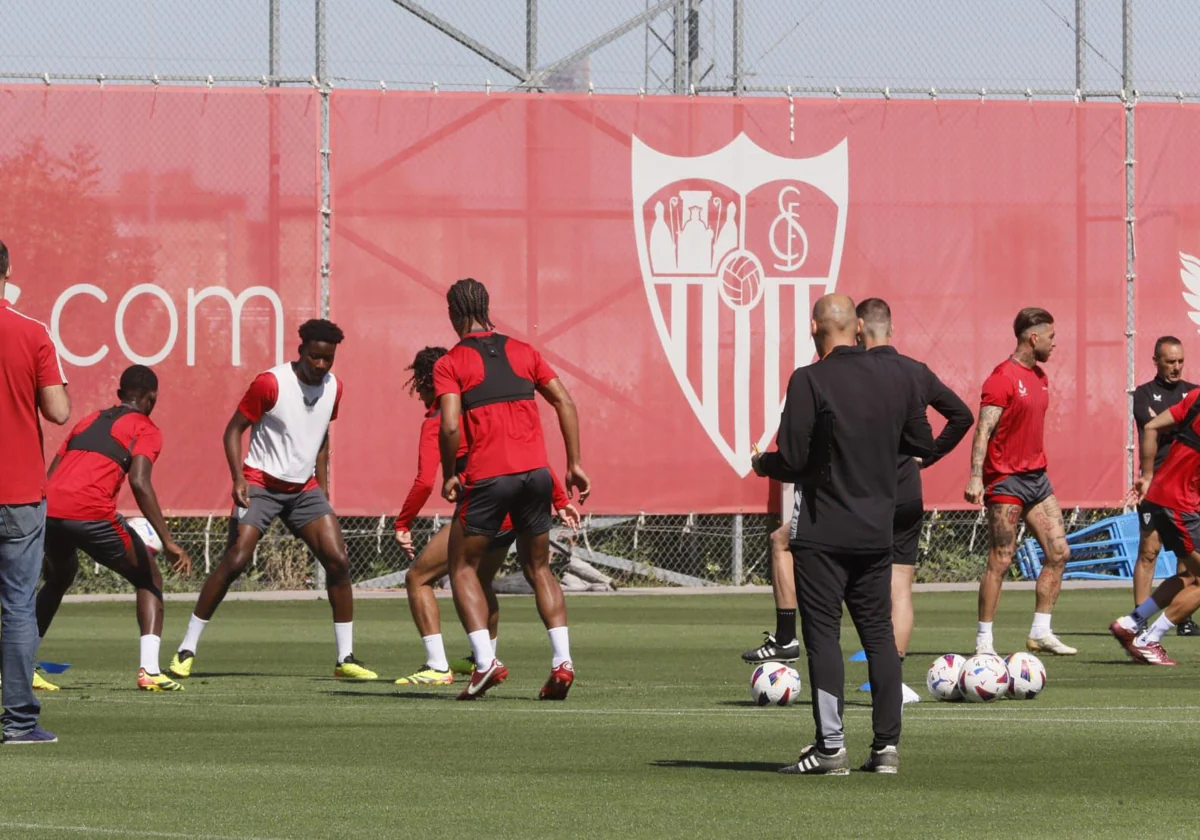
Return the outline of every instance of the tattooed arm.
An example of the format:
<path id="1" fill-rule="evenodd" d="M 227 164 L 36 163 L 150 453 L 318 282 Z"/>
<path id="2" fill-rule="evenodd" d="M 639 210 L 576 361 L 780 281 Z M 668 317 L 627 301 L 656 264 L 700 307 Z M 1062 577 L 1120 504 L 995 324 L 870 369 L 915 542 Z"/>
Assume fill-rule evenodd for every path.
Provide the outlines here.
<path id="1" fill-rule="evenodd" d="M 983 503 L 984 492 L 983 479 L 983 467 L 988 445 L 1003 411 L 1001 407 L 993 405 L 983 405 L 981 410 L 972 445 L 970 478 L 964 493 L 964 499 L 975 506 Z"/>

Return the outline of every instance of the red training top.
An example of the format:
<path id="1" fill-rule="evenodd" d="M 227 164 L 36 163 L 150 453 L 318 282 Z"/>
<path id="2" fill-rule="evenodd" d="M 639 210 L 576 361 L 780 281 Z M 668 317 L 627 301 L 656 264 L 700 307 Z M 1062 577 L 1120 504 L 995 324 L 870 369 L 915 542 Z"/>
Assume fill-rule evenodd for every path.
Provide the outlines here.
<path id="1" fill-rule="evenodd" d="M 67 520 L 111 520 L 115 517 L 117 497 L 127 475 L 115 461 L 99 453 L 79 450 L 67 451 L 70 440 L 84 431 L 95 421 L 100 412 L 94 411 L 75 425 L 56 453 L 60 462 L 49 480 L 47 495 L 47 516 Z M 163 447 L 162 433 L 149 417 L 138 412 L 123 415 L 113 423 L 111 435 L 135 456 L 143 455 L 155 463 Z"/>
<path id="2" fill-rule="evenodd" d="M 540 419 L 534 399 L 486 404 L 464 413 L 463 428 L 470 455 L 464 481 L 468 485 L 490 477 L 522 473 L 549 466 Z M 461 395 L 484 381 L 483 357 L 474 349 L 459 343 L 437 362 L 434 369 L 434 384 L 437 399 L 448 393 Z M 507 360 L 516 375 L 542 387 L 558 376 L 533 347 L 509 336 L 505 345 Z M 465 338 L 491 336 L 492 331 L 470 333 Z"/>
<path id="3" fill-rule="evenodd" d="M 1200 452 L 1180 442 L 1177 435 L 1164 462 L 1156 471 L 1146 496 L 1147 501 L 1175 511 L 1191 512 L 1200 511 Z M 1200 391 L 1195 390 L 1169 410 L 1176 423 L 1182 423 L 1188 411 L 1200 396 Z M 1192 424 L 1193 430 L 1200 431 L 1200 416 Z"/>
<path id="4" fill-rule="evenodd" d="M 982 390 L 981 406 L 999 406 L 1003 411 L 987 448 L 983 471 L 984 483 L 989 485 L 1008 475 L 1047 468 L 1047 460 L 1044 448 L 1044 433 L 1045 417 L 1049 404 L 1048 380 L 1043 370 L 1036 364 L 1031 370 L 1009 358 L 998 365 L 984 382 Z"/>
<path id="5" fill-rule="evenodd" d="M 37 389 L 63 384 L 67 381 L 47 325 L 15 311 L 6 300 L 0 298 L 0 439 L 3 443 L 4 465 L 0 472 L 0 505 L 38 504 L 45 496 L 45 468 L 42 431 L 38 413 Z"/>
<path id="6" fill-rule="evenodd" d="M 439 435 L 440 411 L 433 406 L 427 412 L 421 427 L 418 457 L 417 473 L 394 526 L 396 531 L 409 531 L 412 522 L 432 494 L 440 467 Z M 569 500 L 554 471 L 550 470 L 553 483 L 553 505 L 556 510 L 561 510 L 569 504 Z M 465 436 L 460 441 L 458 459 L 468 454 Z M 512 525 L 510 516 L 506 518 L 501 530 L 512 530 Z"/>

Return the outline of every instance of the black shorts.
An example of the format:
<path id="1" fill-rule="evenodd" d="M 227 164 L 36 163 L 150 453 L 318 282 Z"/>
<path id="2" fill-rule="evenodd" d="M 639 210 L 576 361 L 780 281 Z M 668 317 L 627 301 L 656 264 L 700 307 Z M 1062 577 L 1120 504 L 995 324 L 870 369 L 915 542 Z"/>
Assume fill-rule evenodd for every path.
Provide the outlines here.
<path id="1" fill-rule="evenodd" d="M 1137 506 L 1137 512 L 1139 523 L 1140 535 L 1144 537 L 1155 532 L 1153 521 L 1153 511 L 1160 506 L 1144 501 Z"/>
<path id="2" fill-rule="evenodd" d="M 1177 511 L 1145 501 L 1139 508 L 1150 515 L 1150 525 L 1159 535 L 1164 548 L 1174 553 L 1181 562 L 1185 557 L 1195 551 L 1200 544 L 1200 513 L 1193 511 Z"/>
<path id="3" fill-rule="evenodd" d="M 511 529 L 501 532 L 492 538 L 492 544 L 488 547 L 488 551 L 508 551 L 517 540 L 517 532 Z"/>
<path id="4" fill-rule="evenodd" d="M 919 550 L 919 542 L 923 521 L 923 501 L 917 500 L 901 503 L 896 506 L 893 519 L 893 538 L 891 559 L 893 564 L 915 566 Z"/>
<path id="5" fill-rule="evenodd" d="M 466 533 L 495 537 L 502 533 L 505 517 L 512 515 L 512 534 L 529 533 L 537 536 L 551 531 L 552 480 L 548 469 L 542 468 L 528 472 L 487 478 L 464 487 L 462 496 L 454 515 L 463 523 Z"/>
<path id="6" fill-rule="evenodd" d="M 1008 504 L 1021 506 L 1025 511 L 1054 494 L 1054 492 L 1045 470 L 1041 469 L 999 477 L 987 486 L 985 496 L 985 505 Z"/>
<path id="7" fill-rule="evenodd" d="M 45 547 L 47 556 L 57 559 L 73 555 L 76 550 L 81 550 L 93 560 L 107 568 L 114 569 L 126 566 L 128 547 L 133 546 L 139 557 L 147 554 L 146 547 L 138 534 L 128 527 L 124 517 L 116 513 L 110 520 L 71 520 L 47 517 Z"/>

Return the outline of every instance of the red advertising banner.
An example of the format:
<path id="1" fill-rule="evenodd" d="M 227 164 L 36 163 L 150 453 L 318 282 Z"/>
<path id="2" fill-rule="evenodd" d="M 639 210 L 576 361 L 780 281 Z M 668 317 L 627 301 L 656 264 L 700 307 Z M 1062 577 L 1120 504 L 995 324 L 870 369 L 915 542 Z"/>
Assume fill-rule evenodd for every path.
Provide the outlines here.
<path id="1" fill-rule="evenodd" d="M 453 345 L 443 294 L 452 281 L 468 275 L 487 283 L 498 328 L 537 346 L 570 389 L 581 411 L 585 465 L 596 484 L 591 509 L 614 512 L 763 511 L 771 505 L 769 485 L 748 472 L 751 447 L 771 445 L 787 376 L 814 357 L 807 327 L 811 301 L 829 290 L 885 298 L 892 305 L 898 349 L 924 361 L 973 406 L 985 375 L 1013 350 L 1012 319 L 1021 306 L 1045 306 L 1057 317 L 1058 348 L 1047 367 L 1052 391 L 1047 440 L 1052 481 L 1064 505 L 1112 506 L 1124 493 L 1125 363 L 1123 120 L 1120 105 L 1016 102 L 816 101 L 639 98 L 415 94 L 339 91 L 332 96 L 334 247 L 332 314 L 349 335 L 337 363 L 347 391 L 335 434 L 335 501 L 342 512 L 395 512 L 414 472 L 422 406 L 406 393 L 404 368 L 424 345 Z M 925 475 L 927 506 L 962 507 L 969 444 Z M 551 413 L 544 412 L 554 465 L 564 464 Z"/>
<path id="2" fill-rule="evenodd" d="M 1135 367 L 1137 385 L 1154 378 L 1153 349 L 1156 338 L 1167 334 L 1179 338 L 1193 360 L 1185 363 L 1183 377 L 1195 383 L 1200 377 L 1200 343 L 1195 336 L 1200 319 L 1200 173 L 1197 169 L 1194 151 L 1200 143 L 1200 110 L 1165 104 L 1139 104 L 1136 110 L 1136 211 L 1135 236 L 1137 261 Z"/>
<path id="3" fill-rule="evenodd" d="M 297 325 L 318 312 L 319 114 L 316 94 L 306 90 L 221 90 L 41 87 L 0 87 L 0 235 L 12 253 L 13 277 L 8 292 L 19 310 L 48 324 L 60 348 L 74 405 L 73 422 L 95 409 L 113 405 L 120 371 L 134 362 L 153 366 L 160 378 L 160 399 L 153 418 L 164 431 L 165 447 L 154 473 L 160 500 L 170 516 L 228 511 L 230 485 L 220 433 L 255 373 L 294 355 Z M 47 462 L 65 435 L 65 429 L 47 427 Z"/>

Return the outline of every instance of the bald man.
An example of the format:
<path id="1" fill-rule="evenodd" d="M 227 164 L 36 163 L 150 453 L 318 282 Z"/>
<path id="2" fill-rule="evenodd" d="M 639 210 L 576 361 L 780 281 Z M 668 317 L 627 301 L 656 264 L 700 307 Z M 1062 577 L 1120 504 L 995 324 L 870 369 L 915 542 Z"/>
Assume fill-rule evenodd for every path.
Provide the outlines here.
<path id="1" fill-rule="evenodd" d="M 816 737 L 794 764 L 780 770 L 787 774 L 848 775 L 850 766 L 844 738 L 844 668 L 839 639 L 843 600 L 848 608 L 867 655 L 872 697 L 874 739 L 863 771 L 898 773 L 903 679 L 891 621 L 891 560 L 898 454 L 927 459 L 935 449 L 920 390 L 911 378 L 897 376 L 891 360 L 856 345 L 859 324 L 853 300 L 845 295 L 825 295 L 814 306 L 810 328 L 821 361 L 792 373 L 778 435 L 778 449 L 753 458 L 756 474 L 795 484 L 796 497 L 790 540 L 803 642 L 807 653 Z"/>

